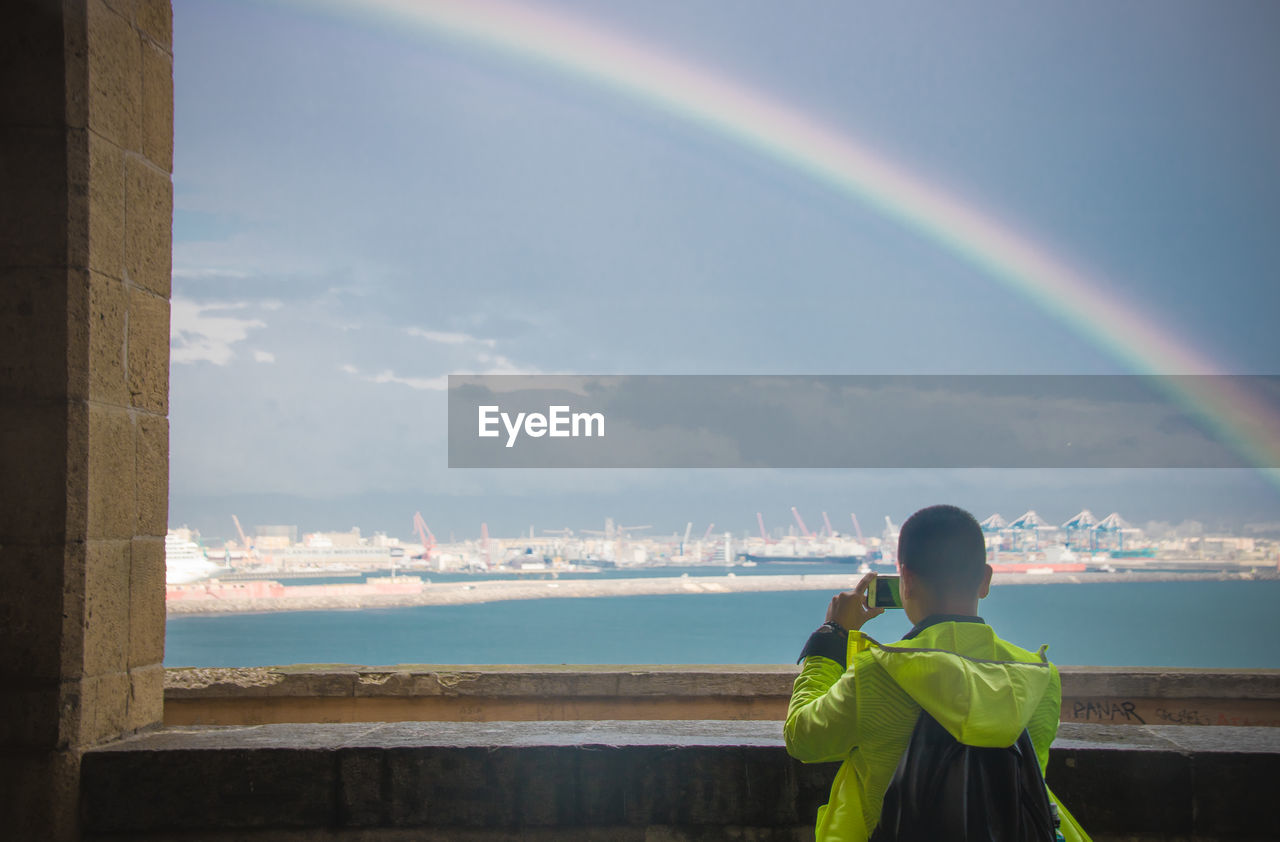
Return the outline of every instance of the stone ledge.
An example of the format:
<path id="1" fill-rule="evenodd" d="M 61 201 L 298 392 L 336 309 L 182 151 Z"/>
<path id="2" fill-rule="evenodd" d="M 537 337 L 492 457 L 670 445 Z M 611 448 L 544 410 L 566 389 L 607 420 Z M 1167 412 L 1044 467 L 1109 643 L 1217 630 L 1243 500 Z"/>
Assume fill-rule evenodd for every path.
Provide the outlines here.
<path id="1" fill-rule="evenodd" d="M 166 672 L 166 697 L 172 699 L 290 696 L 297 697 L 354 696 L 481 696 L 580 695 L 789 696 L 798 667 L 791 665 L 752 665 L 691 665 L 579 666 L 401 665 L 382 667 L 347 665 L 303 665 L 245 668 L 169 668 Z M 1280 700 L 1280 670 L 1252 670 L 1074 667 L 1060 667 L 1064 696 Z"/>
<path id="2" fill-rule="evenodd" d="M 1059 666 L 1065 696 L 1112 695 L 1168 699 L 1202 698 L 1280 700 L 1280 669 L 1247 669 L 1068 666 Z"/>
<path id="3" fill-rule="evenodd" d="M 798 668 L 788 665 L 754 665 L 674 666 L 656 665 L 614 666 L 575 666 L 401 665 L 382 667 L 343 665 L 296 665 L 285 667 L 245 668 L 169 668 L 166 675 L 166 696 L 173 699 L 290 696 L 295 697 L 338 696 L 487 696 L 722 695 L 745 696 L 789 694 Z"/>
<path id="4" fill-rule="evenodd" d="M 547 838 L 733 838 L 763 840 L 803 838 L 830 786 L 835 764 L 802 765 L 785 755 L 779 722 L 706 721 L 612 722 L 414 723 L 354 723 L 163 729 L 88 751 L 81 767 L 85 838 L 161 839 L 198 833 L 202 839 L 241 838 L 250 831 L 316 832 L 315 838 L 401 839 L 406 828 L 420 829 L 423 838 L 511 838 L 515 833 L 540 832 Z M 1274 781 L 1280 778 L 1280 731 L 1268 728 L 1110 727 L 1064 725 L 1051 757 L 1049 782 L 1095 838 L 1263 839 L 1280 837 L 1280 816 L 1272 807 Z"/>
<path id="5" fill-rule="evenodd" d="M 794 665 L 478 666 L 402 665 L 388 668 L 338 665 L 299 665 L 291 667 L 172 669 L 166 671 L 166 725 L 224 724 L 241 725 L 290 722 L 677 719 L 780 719 L 784 715 L 797 669 Z M 1153 668 L 1062 667 L 1064 721 L 1120 724 L 1231 725 L 1280 725 L 1280 670 L 1176 670 Z"/>

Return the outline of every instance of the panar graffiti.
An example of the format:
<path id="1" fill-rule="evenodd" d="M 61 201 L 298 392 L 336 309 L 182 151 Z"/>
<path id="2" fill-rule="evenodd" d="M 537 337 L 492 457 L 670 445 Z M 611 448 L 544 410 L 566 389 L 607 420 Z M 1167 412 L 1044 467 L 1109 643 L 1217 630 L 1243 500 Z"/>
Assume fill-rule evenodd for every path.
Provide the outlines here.
<path id="1" fill-rule="evenodd" d="M 1095 701 L 1091 700 L 1075 701 L 1072 711 L 1072 718 L 1076 720 L 1091 721 L 1104 721 L 1113 722 L 1118 720 L 1133 721 L 1142 724 L 1146 724 L 1145 719 L 1137 712 L 1135 703 L 1129 700 L 1118 701 L 1106 700 Z"/>

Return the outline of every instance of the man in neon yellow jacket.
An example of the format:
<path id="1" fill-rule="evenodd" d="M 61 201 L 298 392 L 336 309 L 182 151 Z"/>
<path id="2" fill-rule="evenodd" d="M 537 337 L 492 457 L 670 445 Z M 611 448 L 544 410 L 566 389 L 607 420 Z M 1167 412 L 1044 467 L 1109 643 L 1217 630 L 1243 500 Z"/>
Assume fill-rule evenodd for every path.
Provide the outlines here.
<path id="1" fill-rule="evenodd" d="M 802 653 L 803 668 L 795 683 L 784 730 L 788 753 L 804 762 L 842 761 L 827 804 L 818 810 L 816 832 L 818 842 L 866 842 L 879 821 L 883 798 L 923 707 L 959 742 L 977 746 L 1010 746 L 1027 728 L 1043 774 L 1059 722 L 1061 688 L 1058 672 L 1045 656 L 1045 647 L 1034 653 L 1003 641 L 977 615 L 977 602 L 988 594 L 991 577 L 982 529 L 968 512 L 953 506 L 932 506 L 913 515 L 900 530 L 898 553 L 903 607 L 915 626 L 902 641 L 883 644 L 860 632 L 863 625 L 885 609 L 867 607 L 868 575 L 852 590 L 835 595 L 829 607 L 826 624 L 811 636 Z M 1068 842 L 1088 842 L 1088 836 L 1051 792 L 1061 818 L 1061 832 Z"/>

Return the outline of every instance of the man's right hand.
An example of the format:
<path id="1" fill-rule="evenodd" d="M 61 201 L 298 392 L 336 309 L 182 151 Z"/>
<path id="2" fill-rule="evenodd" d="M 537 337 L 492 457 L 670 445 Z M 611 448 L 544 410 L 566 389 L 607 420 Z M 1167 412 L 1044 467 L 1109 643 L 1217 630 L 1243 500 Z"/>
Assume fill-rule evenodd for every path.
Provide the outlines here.
<path id="1" fill-rule="evenodd" d="M 827 611 L 826 620 L 834 622 L 848 630 L 859 630 L 869 620 L 885 612 L 883 608 L 868 608 L 867 603 L 867 590 L 875 574 L 867 574 L 858 583 L 854 589 L 838 593 L 832 598 Z"/>

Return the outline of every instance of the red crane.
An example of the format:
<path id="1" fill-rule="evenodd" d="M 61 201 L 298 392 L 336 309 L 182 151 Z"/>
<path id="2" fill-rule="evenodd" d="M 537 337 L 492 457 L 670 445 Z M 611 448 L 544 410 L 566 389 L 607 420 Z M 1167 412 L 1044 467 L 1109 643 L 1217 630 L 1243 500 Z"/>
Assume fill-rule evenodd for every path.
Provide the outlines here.
<path id="1" fill-rule="evenodd" d="M 703 542 L 707 540 L 711 534 L 715 524 L 712 521 L 707 528 L 702 538 Z"/>
<path id="2" fill-rule="evenodd" d="M 415 512 L 413 520 L 413 526 L 416 533 L 424 548 L 422 556 L 424 561 L 430 561 L 431 552 L 437 547 L 436 539 L 419 512 Z"/>
<path id="3" fill-rule="evenodd" d="M 851 517 L 859 543 L 865 544 L 865 540 L 857 518 L 855 513 L 851 513 Z"/>
<path id="4" fill-rule="evenodd" d="M 234 523 L 241 543 L 243 556 L 244 561 L 256 560 L 256 548 L 247 537 L 237 516 L 234 514 L 231 514 Z"/>
<path id="5" fill-rule="evenodd" d="M 761 538 L 767 543 L 771 543 L 767 533 L 763 519 L 762 513 L 757 512 L 757 519 Z"/>
<path id="6" fill-rule="evenodd" d="M 791 509 L 793 516 L 799 526 L 802 534 L 807 538 L 813 539 L 814 535 L 807 528 L 796 507 L 792 506 Z"/>
<path id="7" fill-rule="evenodd" d="M 826 512 L 822 512 L 822 517 L 824 522 L 828 537 L 834 538 L 835 534 L 830 521 Z"/>

